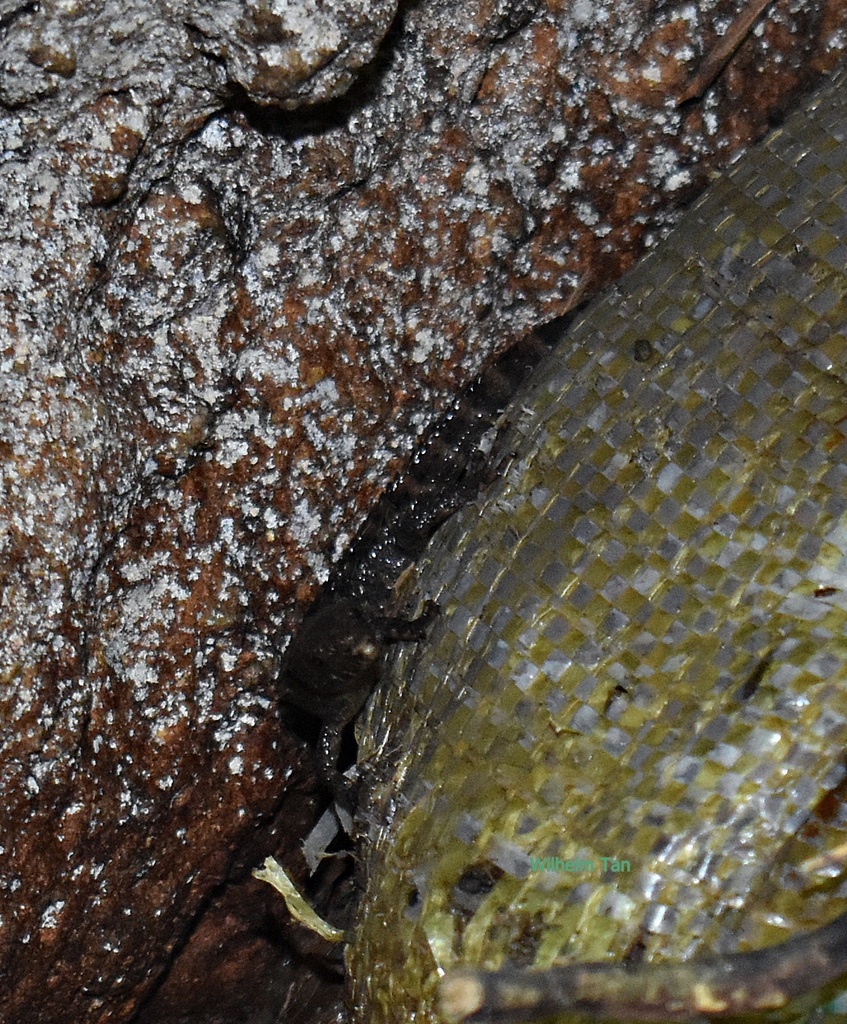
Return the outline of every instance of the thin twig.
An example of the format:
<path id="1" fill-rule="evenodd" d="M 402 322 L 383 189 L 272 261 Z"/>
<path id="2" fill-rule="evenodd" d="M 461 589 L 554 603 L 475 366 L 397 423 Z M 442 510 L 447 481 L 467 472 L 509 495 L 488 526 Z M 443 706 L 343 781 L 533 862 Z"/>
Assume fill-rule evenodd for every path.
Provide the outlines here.
<path id="1" fill-rule="evenodd" d="M 539 970 L 508 968 L 493 972 L 464 968 L 448 972 L 441 982 L 440 996 L 442 1017 L 454 1024 L 524 1024 L 564 1013 L 575 1013 L 599 1020 L 673 1022 L 719 1019 L 782 1009 L 793 999 L 813 993 L 847 973 L 847 912 L 830 924 L 770 948 L 675 964 L 576 963 Z"/>
<path id="2" fill-rule="evenodd" d="M 772 0 L 751 0 L 744 10 L 740 12 L 700 66 L 697 72 L 689 81 L 683 93 L 677 101 L 677 107 L 692 99 L 700 97 L 713 82 L 738 47 L 748 34 L 753 25 Z"/>

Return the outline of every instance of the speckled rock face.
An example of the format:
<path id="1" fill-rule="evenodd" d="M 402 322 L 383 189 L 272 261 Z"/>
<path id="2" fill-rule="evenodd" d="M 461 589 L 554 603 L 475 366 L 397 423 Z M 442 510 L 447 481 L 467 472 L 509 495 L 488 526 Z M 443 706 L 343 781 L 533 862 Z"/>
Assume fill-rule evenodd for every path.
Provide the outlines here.
<path id="1" fill-rule="evenodd" d="M 761 130 L 794 91 L 836 61 L 843 47 L 844 3 L 776 3 L 705 98 L 679 110 L 672 97 L 737 10 L 728 0 L 700 4 L 421 3 L 393 20 L 386 4 L 367 26 L 351 2 L 297 7 L 266 4 L 187 6 L 160 0 L 0 2 L 0 365 L 2 489 L 0 651 L 0 970 L 7 990 L 6 1022 L 126 1020 L 152 990 L 215 887 L 250 865 L 236 852 L 255 840 L 257 860 L 278 842 L 291 851 L 315 800 L 301 746 L 282 731 L 276 716 L 274 679 L 277 651 L 407 449 L 484 357 L 622 269 L 719 162 Z M 323 101 L 351 82 L 347 93 L 318 110 L 289 112 L 286 103 Z M 314 45 L 314 29 L 331 23 L 332 46 Z"/>
<path id="2" fill-rule="evenodd" d="M 613 959 L 679 960 L 770 945 L 831 920 L 847 907 L 843 872 L 816 877 L 803 866 L 845 843 L 844 754 L 847 727 L 847 74 L 842 71 L 813 104 L 732 169 L 656 251 L 584 316 L 513 406 L 505 450 L 514 454 L 502 481 L 436 536 L 416 586 L 443 608 L 429 642 L 400 658 L 362 727 L 362 762 L 376 783 L 363 817 L 368 890 L 348 953 L 355 1020 L 375 1024 L 441 1021 L 435 1004 L 439 976 L 460 964 L 487 969 Z"/>
<path id="3" fill-rule="evenodd" d="M 325 102 L 345 92 L 353 82 L 359 69 L 372 60 L 396 12 L 396 4 L 383 0 L 342 0 L 329 4 L 313 0 L 253 0 L 247 3 L 230 1 L 223 3 L 195 3 L 187 5 L 186 21 L 203 36 L 202 46 L 224 62 L 229 78 L 243 87 L 250 99 L 263 104 L 278 104 L 285 108 L 294 108 L 303 103 Z"/>

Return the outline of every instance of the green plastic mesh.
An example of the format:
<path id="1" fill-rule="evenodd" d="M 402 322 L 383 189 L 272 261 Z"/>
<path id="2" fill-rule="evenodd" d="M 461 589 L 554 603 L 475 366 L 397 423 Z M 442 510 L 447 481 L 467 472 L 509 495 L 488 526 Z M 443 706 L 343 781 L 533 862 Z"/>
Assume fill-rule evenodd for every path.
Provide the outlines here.
<path id="1" fill-rule="evenodd" d="M 459 964 L 492 967 L 631 957 L 671 961 L 774 944 L 847 911 L 847 882 L 838 869 L 808 871 L 804 865 L 847 842 L 844 759 L 847 735 L 847 76 L 842 72 L 816 98 L 717 182 L 654 252 L 589 309 L 510 408 L 507 450 L 515 453 L 502 480 L 437 534 L 413 586 L 442 607 L 428 644 L 401 652 L 362 729 L 363 769 L 373 784 L 364 853 L 368 885 L 349 959 L 355 1020 L 368 1024 L 433 1021 L 437 972 Z"/>

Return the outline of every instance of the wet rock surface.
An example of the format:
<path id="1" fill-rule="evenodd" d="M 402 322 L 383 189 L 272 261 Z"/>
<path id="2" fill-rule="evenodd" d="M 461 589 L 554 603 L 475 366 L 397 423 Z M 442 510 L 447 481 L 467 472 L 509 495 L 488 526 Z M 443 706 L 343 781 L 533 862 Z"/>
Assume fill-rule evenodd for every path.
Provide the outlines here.
<path id="1" fill-rule="evenodd" d="M 427 3 L 363 10 L 356 4 L 175 5 L 167 2 L 63 3 L 0 3 L 0 268 L 2 409 L 0 859 L 0 961 L 7 1023 L 127 1021 L 144 1005 L 147 1019 L 233 1019 L 211 993 L 256 992 L 261 975 L 282 991 L 290 953 L 273 954 L 275 925 L 246 877 L 250 867 L 275 848 L 303 874 L 296 847 L 320 803 L 307 748 L 279 723 L 274 677 L 286 638 L 413 442 L 487 356 L 619 274 L 728 155 L 764 130 L 796 93 L 838 60 L 844 45 L 845 3 L 775 3 L 703 98 L 677 109 L 673 99 L 738 9 L 735 4 Z M 239 915 L 226 911 L 227 883 L 249 886 Z M 255 1020 L 275 1013 L 265 992 L 256 996 Z"/>
<path id="2" fill-rule="evenodd" d="M 294 108 L 304 103 L 325 102 L 345 92 L 353 82 L 359 69 L 373 58 L 396 13 L 396 4 L 385 0 L 350 0 L 324 4 L 316 0 L 303 0 L 297 3 L 271 3 L 255 0 L 247 3 L 230 1 L 213 5 L 205 3 L 191 3 L 185 16 L 186 24 L 198 34 L 197 44 L 223 63 L 229 80 L 241 86 L 252 101 Z"/>

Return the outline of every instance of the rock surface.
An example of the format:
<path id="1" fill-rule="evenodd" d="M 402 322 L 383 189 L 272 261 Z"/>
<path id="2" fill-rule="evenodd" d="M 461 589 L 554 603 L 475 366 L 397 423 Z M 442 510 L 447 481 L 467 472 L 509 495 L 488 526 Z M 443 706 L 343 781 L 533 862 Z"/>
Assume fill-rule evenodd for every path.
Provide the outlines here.
<path id="1" fill-rule="evenodd" d="M 677 109 L 673 99 L 737 10 L 728 0 L 702 3 L 426 2 L 364 15 L 353 1 L 322 4 L 179 5 L 166 0 L 2 2 L 0 8 L 0 293 L 2 332 L 0 707 L 0 959 L 6 1023 L 126 1021 L 150 998 L 217 892 L 277 846 L 291 854 L 318 801 L 303 745 L 280 728 L 273 689 L 277 658 L 293 625 L 415 438 L 489 354 L 619 273 L 730 153 L 763 131 L 795 92 L 837 61 L 846 42 L 844 0 L 775 3 L 704 98 Z M 216 943 L 200 928 L 198 1019 L 217 1020 L 210 991 L 267 964 L 249 940 Z M 192 1017 L 192 972 L 175 967 L 182 1015 Z M 249 897 L 245 917 L 261 933 L 264 903 Z M 222 930 L 248 926 L 221 912 Z M 227 974 L 216 959 L 221 945 L 231 957 Z M 148 1020 L 168 1019 L 148 1001 Z"/>
<path id="2" fill-rule="evenodd" d="M 373 58 L 396 12 L 396 4 L 382 0 L 338 0 L 330 5 L 308 0 L 271 3 L 253 0 L 246 3 L 229 0 L 212 6 L 207 3 L 190 3 L 185 23 L 199 34 L 198 49 L 207 51 L 222 61 L 229 80 L 239 84 L 253 101 L 293 108 L 302 104 L 328 101 L 345 92 L 353 82 L 359 69 Z"/>

